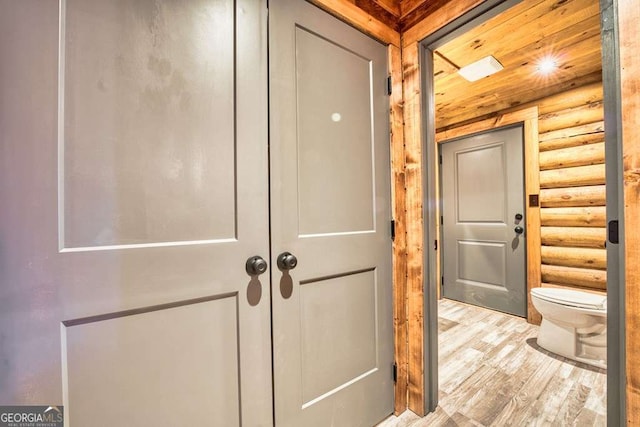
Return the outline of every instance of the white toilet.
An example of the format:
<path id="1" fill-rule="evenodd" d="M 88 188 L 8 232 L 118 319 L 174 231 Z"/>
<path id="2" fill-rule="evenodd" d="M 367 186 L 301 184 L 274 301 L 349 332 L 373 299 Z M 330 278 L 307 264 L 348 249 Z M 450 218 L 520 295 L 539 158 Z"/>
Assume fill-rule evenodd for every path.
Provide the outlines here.
<path id="1" fill-rule="evenodd" d="M 601 368 L 606 368 L 606 296 L 559 288 L 532 288 L 531 293 L 532 303 L 542 316 L 542 320 L 537 341 L 539 346 L 549 351 L 565 357 Z"/>

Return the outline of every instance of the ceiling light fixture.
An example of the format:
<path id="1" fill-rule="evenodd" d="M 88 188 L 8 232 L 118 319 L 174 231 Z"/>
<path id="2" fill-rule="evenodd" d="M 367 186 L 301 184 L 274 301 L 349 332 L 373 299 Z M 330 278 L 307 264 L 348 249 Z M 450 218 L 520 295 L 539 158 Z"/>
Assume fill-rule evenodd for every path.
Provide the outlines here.
<path id="1" fill-rule="evenodd" d="M 488 56 L 477 61 L 459 69 L 458 73 L 467 80 L 472 82 L 493 74 L 503 69 L 503 66 L 492 56 Z"/>
<path id="2" fill-rule="evenodd" d="M 536 68 L 539 73 L 545 75 L 550 74 L 555 71 L 558 67 L 557 60 L 552 57 L 545 57 L 540 60 L 537 64 Z"/>

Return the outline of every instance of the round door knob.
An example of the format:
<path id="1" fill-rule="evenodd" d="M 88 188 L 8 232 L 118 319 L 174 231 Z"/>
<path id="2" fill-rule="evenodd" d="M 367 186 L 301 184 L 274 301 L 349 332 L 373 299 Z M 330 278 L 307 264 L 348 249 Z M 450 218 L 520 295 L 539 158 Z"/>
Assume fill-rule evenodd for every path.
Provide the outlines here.
<path id="1" fill-rule="evenodd" d="M 297 258 L 292 254 L 288 252 L 283 252 L 278 256 L 277 260 L 277 264 L 280 269 L 284 271 L 294 269 L 297 265 Z"/>
<path id="2" fill-rule="evenodd" d="M 514 230 L 517 234 L 522 234 L 524 232 L 524 228 L 520 226 L 516 226 Z"/>
<path id="3" fill-rule="evenodd" d="M 250 276 L 259 275 L 265 272 L 267 269 L 268 264 L 262 257 L 258 256 L 254 256 L 247 259 L 246 264 L 246 271 Z"/>

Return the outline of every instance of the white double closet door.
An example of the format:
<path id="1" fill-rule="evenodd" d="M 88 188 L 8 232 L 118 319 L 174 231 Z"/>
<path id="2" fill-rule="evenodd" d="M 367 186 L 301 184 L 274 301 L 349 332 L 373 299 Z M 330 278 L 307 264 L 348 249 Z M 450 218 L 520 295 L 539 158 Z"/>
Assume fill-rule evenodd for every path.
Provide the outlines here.
<path id="1" fill-rule="evenodd" d="M 301 0 L 270 1 L 244 0 L 23 0 L 1 0 L 0 9 L 0 333 L 0 403 L 63 405 L 68 426 L 220 425 L 277 426 L 371 425 L 393 411 L 392 354 L 390 191 L 385 47 Z"/>

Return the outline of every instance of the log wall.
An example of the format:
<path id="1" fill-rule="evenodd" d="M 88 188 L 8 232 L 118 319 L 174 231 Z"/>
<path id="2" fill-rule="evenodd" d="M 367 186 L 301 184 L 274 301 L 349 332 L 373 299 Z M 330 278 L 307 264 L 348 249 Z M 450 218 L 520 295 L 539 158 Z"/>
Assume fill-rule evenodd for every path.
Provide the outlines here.
<path id="1" fill-rule="evenodd" d="M 556 95 L 538 102 L 539 111 L 540 171 L 541 263 L 542 286 L 562 287 L 601 292 L 606 290 L 605 168 L 602 95 L 602 83 L 598 82 Z"/>

